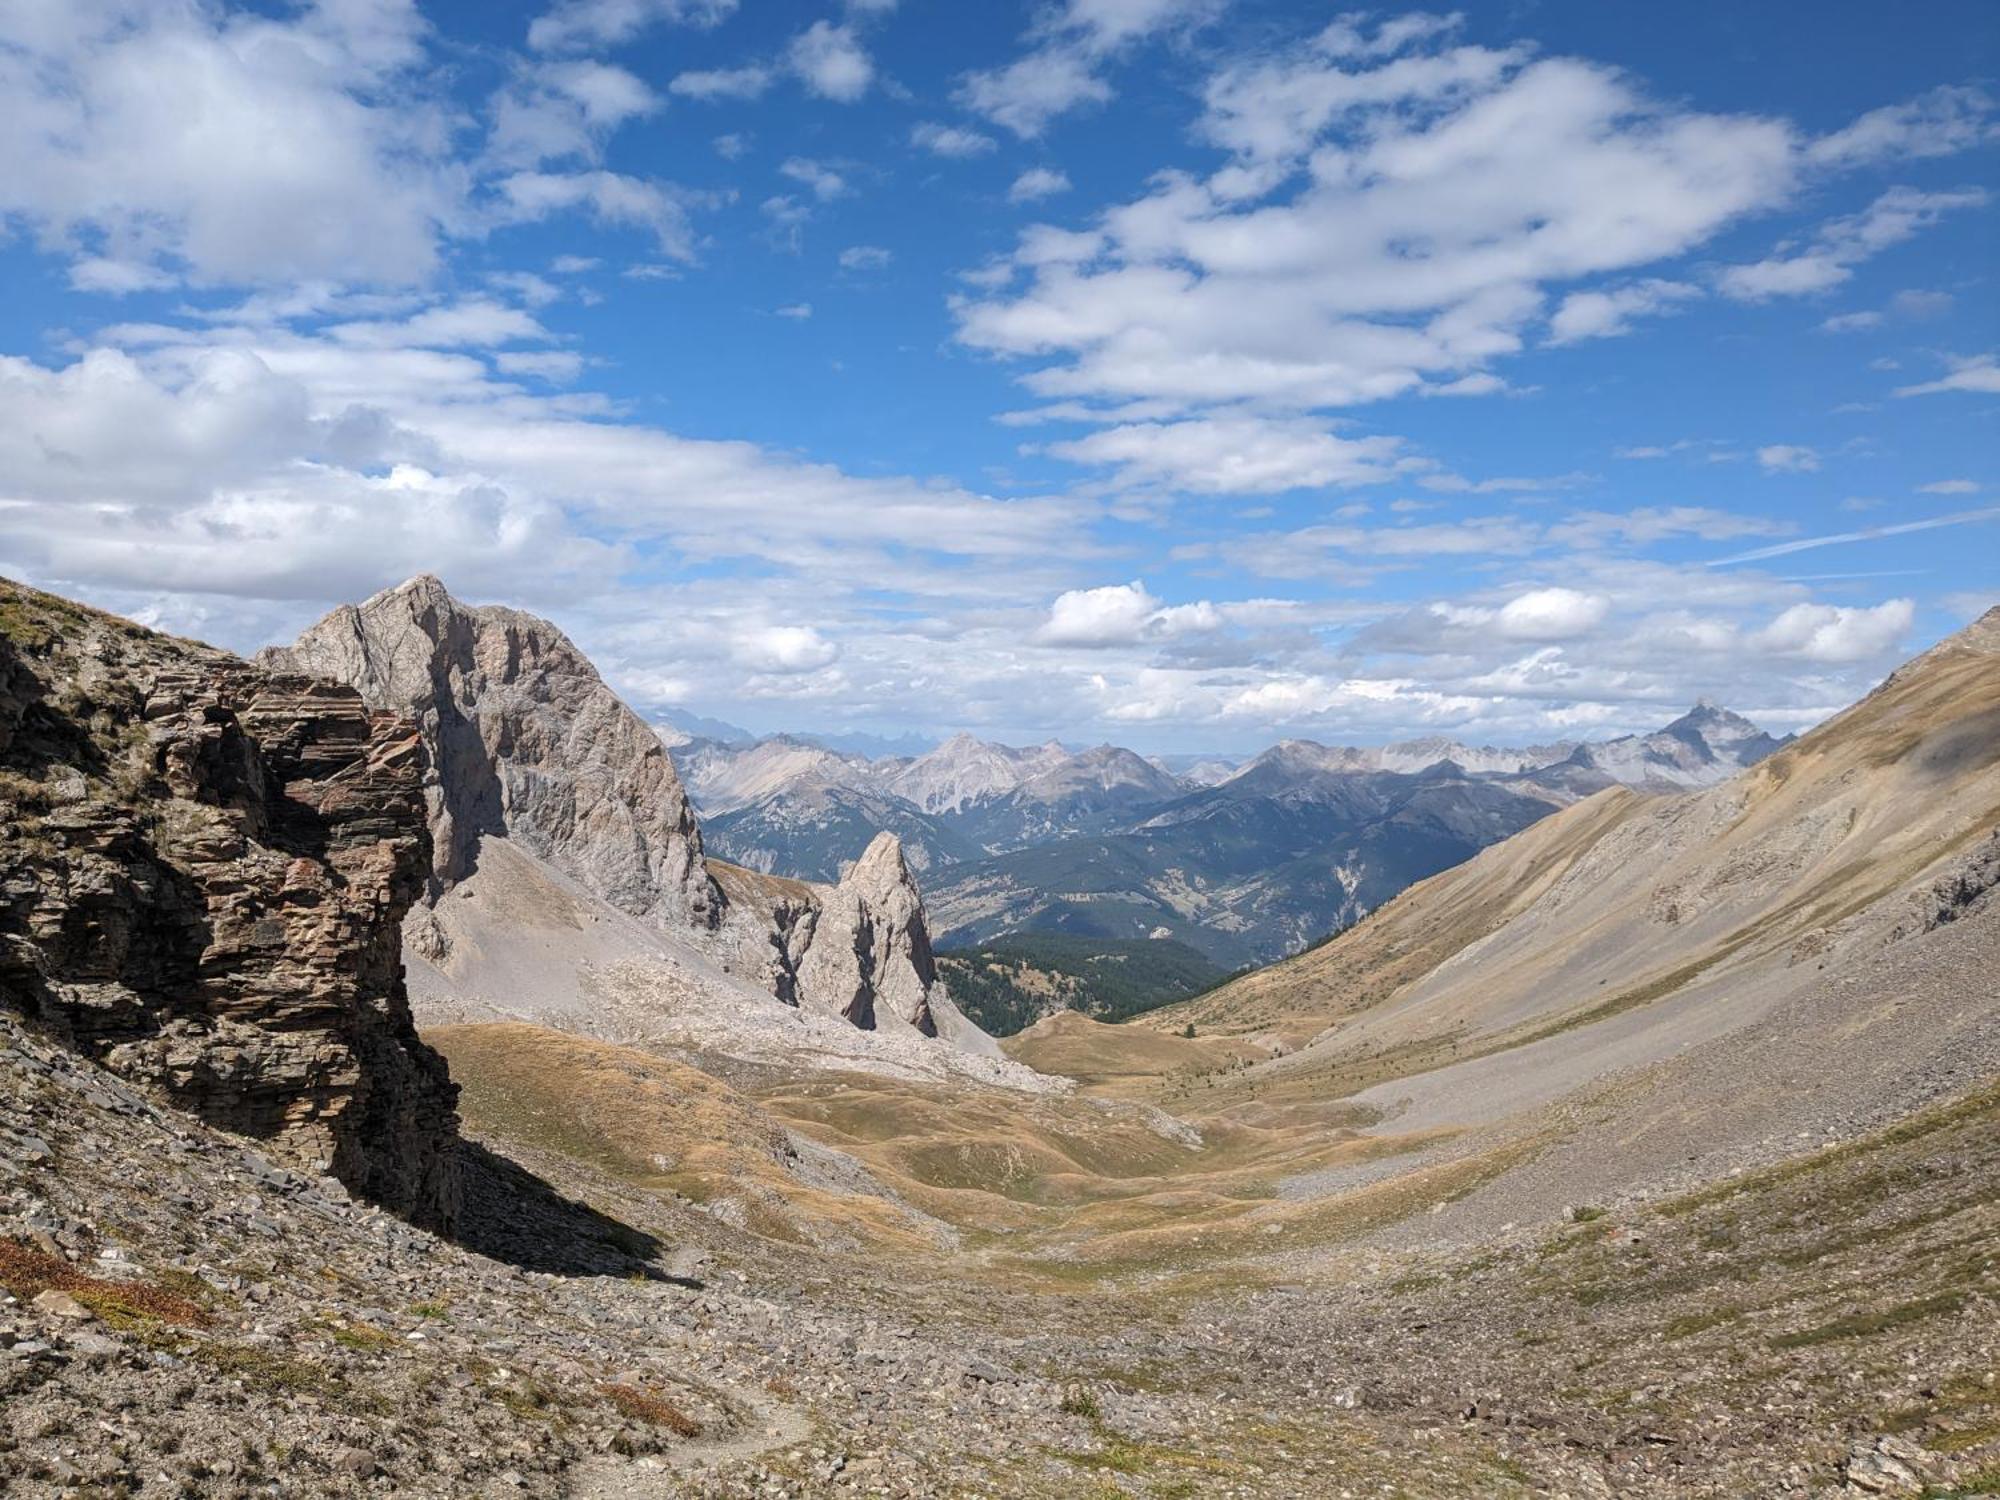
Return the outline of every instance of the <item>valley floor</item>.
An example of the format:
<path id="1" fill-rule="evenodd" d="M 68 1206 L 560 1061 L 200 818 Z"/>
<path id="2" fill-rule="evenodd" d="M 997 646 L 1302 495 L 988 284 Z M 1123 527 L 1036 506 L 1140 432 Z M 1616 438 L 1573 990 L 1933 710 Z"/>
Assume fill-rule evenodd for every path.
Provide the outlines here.
<path id="1" fill-rule="evenodd" d="M 1470 1247 L 1404 1232 L 1465 1194 L 1463 1177 L 1419 1175 L 1315 1247 L 1211 1262 L 1194 1253 L 1116 1269 L 1049 1256 L 1032 1275 L 979 1247 L 864 1253 L 760 1237 L 673 1191 L 641 1186 L 616 1162 L 566 1154 L 526 1115 L 488 1109 L 487 1143 L 466 1149 L 469 1202 L 457 1244 L 419 1231 L 143 1100 L 104 1074 L 10 1026 L 0 1031 L 0 1346 L 0 1469 L 8 1495 L 1074 1496 L 1670 1496 L 1975 1495 L 2000 1489 L 2000 1091 L 1974 1088 L 1901 1122 L 1633 1207 L 1575 1206 L 1563 1226 L 1502 1227 Z"/>

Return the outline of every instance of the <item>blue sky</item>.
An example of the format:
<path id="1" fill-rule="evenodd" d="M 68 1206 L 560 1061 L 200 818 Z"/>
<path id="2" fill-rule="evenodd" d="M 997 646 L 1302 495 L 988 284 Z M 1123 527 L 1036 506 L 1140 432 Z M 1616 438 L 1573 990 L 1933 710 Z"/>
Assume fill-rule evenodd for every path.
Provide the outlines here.
<path id="1" fill-rule="evenodd" d="M 929 0 L 564 0 L 542 5 L 48 0 L 0 10 L 0 108 L 18 159 L 0 181 L 0 571 L 246 650 L 414 572 L 557 618 L 642 707 L 678 703 L 762 729 L 948 731 L 1245 751 L 1286 733 L 1357 742 L 1439 731 L 1498 741 L 1652 727 L 1706 693 L 1783 730 L 1810 724 L 2000 597 L 1994 201 L 2000 32 L 1991 5 L 1496 3 L 1460 14 L 1230 0 L 1079 0 L 948 6 Z"/>

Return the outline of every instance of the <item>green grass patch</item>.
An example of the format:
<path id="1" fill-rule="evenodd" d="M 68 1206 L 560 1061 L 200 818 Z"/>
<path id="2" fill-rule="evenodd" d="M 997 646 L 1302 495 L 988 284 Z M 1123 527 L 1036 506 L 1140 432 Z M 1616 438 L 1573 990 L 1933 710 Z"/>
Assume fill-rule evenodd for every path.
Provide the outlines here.
<path id="1" fill-rule="evenodd" d="M 365 1325 L 352 1325 L 329 1329 L 329 1335 L 336 1344 L 355 1352 L 380 1353 L 399 1346 L 399 1340 L 393 1335 Z"/>
<path id="2" fill-rule="evenodd" d="M 1925 1491 L 1921 1500 L 1988 1500 L 1993 1495 L 2000 1492 L 2000 1464 L 1991 1464 L 1968 1475 L 1958 1485 L 1948 1488 L 1932 1488 Z"/>
<path id="3" fill-rule="evenodd" d="M 1084 1387 L 1073 1387 L 1065 1391 L 1057 1409 L 1065 1415 L 1077 1416 L 1094 1421 L 1101 1419 L 1101 1408 L 1094 1394 Z"/>
<path id="4" fill-rule="evenodd" d="M 30 651 L 41 652 L 54 644 L 59 635 L 42 612 L 30 607 L 24 599 L 17 595 L 13 597 L 0 597 L 0 636 L 4 636 L 17 646 Z"/>
<path id="5" fill-rule="evenodd" d="M 1141 1474 L 1145 1467 L 1145 1453 L 1139 1446 L 1112 1435 L 1096 1450 L 1065 1450 L 1049 1449 L 1050 1455 L 1076 1466 L 1092 1470 L 1104 1470 L 1131 1475 Z"/>
<path id="6" fill-rule="evenodd" d="M 1737 1321 L 1743 1316 L 1743 1309 L 1731 1305 L 1715 1309 L 1689 1314 L 1673 1319 L 1664 1326 L 1663 1333 L 1669 1340 L 1687 1338 L 1713 1328 Z"/>
<path id="7" fill-rule="evenodd" d="M 209 1341 L 198 1344 L 191 1352 L 191 1357 L 218 1375 L 240 1381 L 246 1389 L 264 1395 L 298 1398 L 307 1397 L 349 1410 L 387 1416 L 394 1408 L 382 1394 L 352 1385 L 335 1368 L 261 1347 Z"/>
<path id="8" fill-rule="evenodd" d="M 1667 1218 L 1680 1217 L 1745 1194 L 1763 1192 L 1894 1147 L 1910 1144 L 1941 1132 L 2000 1118 L 2000 1087 L 1984 1089 L 1955 1102 L 1922 1113 L 1868 1137 L 1829 1148 L 1671 1199 L 1659 1205 L 1656 1211 Z"/>
<path id="9" fill-rule="evenodd" d="M 1795 1349 L 1844 1339 L 1867 1337 L 1925 1319 L 1955 1312 L 1962 1308 L 1968 1299 L 1965 1293 L 1947 1292 L 1913 1300 L 1872 1312 L 1853 1315 L 1811 1328 L 1773 1337 L 1769 1342 L 1772 1349 Z"/>
<path id="10" fill-rule="evenodd" d="M 23 1241 L 0 1238 L 0 1284 L 23 1303 L 46 1291 L 64 1292 L 114 1330 L 129 1331 L 160 1323 L 187 1328 L 207 1328 L 213 1320 L 205 1301 L 188 1294 L 190 1282 L 206 1293 L 206 1285 L 193 1277 L 166 1282 L 113 1280 L 88 1276 L 60 1257 L 52 1256 Z"/>

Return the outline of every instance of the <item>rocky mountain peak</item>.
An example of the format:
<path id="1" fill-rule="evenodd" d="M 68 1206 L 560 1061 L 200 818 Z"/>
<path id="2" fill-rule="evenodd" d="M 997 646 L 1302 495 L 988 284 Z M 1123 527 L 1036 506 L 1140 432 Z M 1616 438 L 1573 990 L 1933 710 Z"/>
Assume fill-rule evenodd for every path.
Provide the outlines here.
<path id="1" fill-rule="evenodd" d="M 916 886 L 906 863 L 902 841 L 895 833 L 884 831 L 876 835 L 841 883 L 852 887 L 861 893 L 886 899 L 916 898 Z"/>
<path id="2" fill-rule="evenodd" d="M 1242 765 L 1226 781 L 1261 779 L 1273 774 L 1288 776 L 1334 771 L 1373 769 L 1379 760 L 1379 754 L 1344 746 L 1328 746 L 1312 740 L 1287 737 Z"/>
<path id="3" fill-rule="evenodd" d="M 433 573 L 425 572 L 413 576 L 402 583 L 382 591 L 360 606 L 364 611 L 381 598 L 400 596 L 434 607 L 455 607 L 456 603 L 441 578 Z"/>
<path id="4" fill-rule="evenodd" d="M 1419 780 L 1434 782 L 1447 782 L 1465 779 L 1468 771 L 1457 759 L 1446 756 L 1430 763 L 1415 774 Z"/>
<path id="5" fill-rule="evenodd" d="M 968 732 L 958 732 L 931 751 L 900 767 L 887 782 L 892 791 L 929 813 L 954 812 L 1013 790 L 1031 775 L 1064 756 L 1059 746 L 1052 754 L 1047 746 L 1025 751 L 979 739 Z"/>
<path id="6" fill-rule="evenodd" d="M 1130 750 L 1107 743 L 1064 758 L 1024 780 L 1019 791 L 1024 795 L 1056 799 L 1068 795 L 1115 792 L 1158 798 L 1172 797 L 1182 789 L 1178 778 Z"/>
<path id="7" fill-rule="evenodd" d="M 589 660 L 553 624 L 517 610 L 462 604 L 434 575 L 424 574 L 325 616 L 290 646 L 260 652 L 260 664 L 346 682 L 371 703 L 414 718 L 429 754 L 425 791 L 435 840 L 433 874 L 440 891 L 472 869 L 480 839 L 491 834 L 512 838 L 624 911 L 696 927 L 714 927 L 721 899 L 703 864 L 698 828 L 671 760 L 655 732 L 610 692 Z"/>
<path id="8" fill-rule="evenodd" d="M 1984 652 L 2000 652 L 2000 605 L 1989 609 L 1976 620 L 1946 640 L 1950 643 L 1962 647 Z"/>
<path id="9" fill-rule="evenodd" d="M 842 881 L 832 886 L 744 878 L 720 885 L 709 867 L 694 812 L 658 733 L 615 696 L 580 650 L 553 624 L 521 611 L 460 603 L 434 576 L 424 575 L 328 615 L 291 646 L 262 653 L 266 664 L 349 682 L 371 702 L 411 717 L 427 751 L 423 790 L 436 843 L 429 908 L 413 920 L 409 941 L 447 979 L 455 930 L 474 951 L 503 941 L 477 924 L 483 902 L 441 904 L 444 895 L 479 868 L 483 840 L 501 838 L 618 912 L 695 943 L 697 953 L 727 972 L 752 976 L 780 1000 L 840 1014 L 857 1026 L 906 1025 L 934 1037 L 930 992 L 935 977 L 922 901 L 897 838 L 879 837 Z M 771 777 L 805 777 L 833 786 L 847 759 L 803 739 L 766 741 L 749 752 Z M 969 740 L 975 762 L 991 749 Z"/>
<path id="10" fill-rule="evenodd" d="M 939 1035 L 931 997 L 937 973 L 921 897 L 906 864 L 900 839 L 892 833 L 880 832 L 838 884 L 821 895 L 817 911 L 801 929 L 807 941 L 794 966 L 800 1003 L 837 1011 L 851 1023 L 869 1031 L 889 1026 L 909 1027 L 927 1038 Z"/>
<path id="11" fill-rule="evenodd" d="M 1788 741 L 1771 736 L 1755 723 L 1703 697 L 1686 713 L 1655 732 L 1583 744 L 1570 759 L 1572 764 L 1594 770 L 1626 784 L 1660 789 L 1702 786 L 1724 780 L 1776 751 Z"/>
<path id="12" fill-rule="evenodd" d="M 1787 740 L 1771 735 L 1753 721 L 1708 699 L 1702 699 L 1685 715 L 1667 726 L 1662 734 L 1694 734 L 1716 757 L 1746 766 L 1778 749 Z"/>
<path id="13" fill-rule="evenodd" d="M 1748 719 L 1726 708 L 1711 698 L 1702 697 L 1684 714 L 1664 727 L 1663 733 L 1694 731 L 1711 740 L 1719 736 L 1742 738 L 1763 734 L 1762 730 Z"/>

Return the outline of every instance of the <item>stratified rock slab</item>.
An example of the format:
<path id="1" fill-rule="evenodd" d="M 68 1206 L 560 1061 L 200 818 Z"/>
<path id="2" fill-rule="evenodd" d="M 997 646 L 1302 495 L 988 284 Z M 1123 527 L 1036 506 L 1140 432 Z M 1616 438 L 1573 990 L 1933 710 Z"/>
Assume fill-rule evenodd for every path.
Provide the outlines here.
<path id="1" fill-rule="evenodd" d="M 442 1059 L 418 1039 L 410 1018 L 400 962 L 400 924 L 423 890 L 430 861 L 420 739 L 409 720 L 370 710 L 352 688 L 259 670 L 233 657 L 0 581 L 0 1001 L 98 1062 L 217 1125 L 255 1137 L 413 1219 L 446 1228 L 457 1214 L 455 1092 Z"/>

